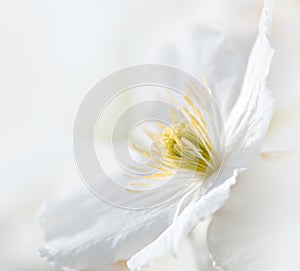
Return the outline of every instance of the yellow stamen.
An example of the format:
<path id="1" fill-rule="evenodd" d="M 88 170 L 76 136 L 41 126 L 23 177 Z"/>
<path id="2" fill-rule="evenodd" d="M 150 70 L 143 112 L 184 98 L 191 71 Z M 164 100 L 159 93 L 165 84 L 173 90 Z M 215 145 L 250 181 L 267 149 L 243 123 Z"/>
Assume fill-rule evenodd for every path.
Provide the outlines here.
<path id="1" fill-rule="evenodd" d="M 185 105 L 179 105 L 172 96 L 170 98 L 179 110 L 175 111 L 171 106 L 169 107 L 170 117 L 173 123 L 172 125 L 168 126 L 162 124 L 158 125 L 160 132 L 155 133 L 146 131 L 146 135 L 155 142 L 155 149 L 151 151 L 151 154 L 135 147 L 141 154 L 150 159 L 150 160 L 146 165 L 150 168 L 155 169 L 155 172 L 144 175 L 145 180 L 146 179 L 158 180 L 167 178 L 173 175 L 179 170 L 192 172 L 202 176 L 207 173 L 209 169 L 211 169 L 214 159 L 212 146 L 206 122 L 201 112 L 194 103 L 188 96 L 184 96 Z M 193 87 L 190 87 L 190 92 L 194 91 Z"/>

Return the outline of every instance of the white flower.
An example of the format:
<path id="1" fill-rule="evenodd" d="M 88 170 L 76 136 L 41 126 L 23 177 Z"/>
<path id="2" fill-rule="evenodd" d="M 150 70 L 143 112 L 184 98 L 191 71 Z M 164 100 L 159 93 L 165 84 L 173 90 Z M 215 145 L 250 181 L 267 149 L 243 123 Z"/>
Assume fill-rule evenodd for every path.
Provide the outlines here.
<path id="1" fill-rule="evenodd" d="M 217 180 L 207 193 L 198 200 L 191 198 L 189 203 L 180 214 L 174 222 L 173 219 L 176 214 L 176 204 L 174 203 L 163 207 L 140 211 L 133 211 L 115 208 L 100 201 L 88 193 L 79 192 L 66 199 L 61 199 L 53 203 L 47 203 L 41 213 L 41 224 L 45 230 L 47 243 L 40 251 L 41 257 L 63 269 L 71 269 L 82 270 L 100 268 L 109 264 L 129 259 L 128 265 L 131 270 L 137 270 L 152 263 L 158 258 L 176 253 L 178 246 L 199 221 L 203 220 L 220 208 L 229 197 L 230 188 L 236 181 L 236 176 L 254 160 L 260 152 L 262 141 L 272 116 L 272 97 L 266 86 L 266 78 L 268 74 L 273 52 L 269 39 L 271 23 L 273 0 L 266 0 L 260 23 L 257 37 L 248 60 L 247 66 L 242 81 L 240 89 L 234 104 L 231 100 L 237 95 L 230 95 L 223 99 L 220 90 L 221 85 L 211 81 L 212 93 L 221 108 L 225 125 L 225 157 L 221 169 L 217 149 L 206 135 L 205 124 L 201 120 L 201 115 L 194 110 L 193 116 L 189 116 L 185 122 L 166 127 L 160 135 L 164 147 L 168 154 L 173 156 L 173 162 L 168 175 L 177 167 L 190 170 L 186 165 L 193 164 L 192 169 L 200 174 L 209 170 L 209 176 L 217 176 Z M 221 78 L 225 83 L 238 86 L 225 76 Z M 174 160 L 175 156 L 185 157 L 177 164 Z M 193 108 L 191 101 L 185 101 Z M 193 160 L 196 154 L 199 159 Z M 199 118 L 191 122 L 195 116 Z M 166 167 L 162 167 L 162 171 L 166 171 Z M 228 60 L 227 65 L 233 65 Z"/>

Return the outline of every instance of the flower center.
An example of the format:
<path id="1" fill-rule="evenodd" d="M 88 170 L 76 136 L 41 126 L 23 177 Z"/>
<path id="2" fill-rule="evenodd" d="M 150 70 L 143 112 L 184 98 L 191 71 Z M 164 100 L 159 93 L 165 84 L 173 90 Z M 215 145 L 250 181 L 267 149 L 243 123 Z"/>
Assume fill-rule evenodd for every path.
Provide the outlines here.
<path id="1" fill-rule="evenodd" d="M 172 124 L 168 126 L 162 123 L 158 124 L 158 128 L 159 132 L 155 132 L 145 131 L 147 136 L 154 142 L 151 152 L 142 149 L 134 145 L 132 147 L 146 157 L 149 158 L 149 162 L 146 164 L 152 171 L 143 175 L 144 178 L 154 180 L 160 180 L 171 177 L 177 173 L 181 172 L 196 175 L 202 179 L 207 174 L 215 169 L 217 164 L 215 155 L 206 121 L 201 112 L 189 97 L 184 96 L 184 105 L 179 104 L 177 107 L 177 112 L 170 108 L 170 117 Z"/>
<path id="2" fill-rule="evenodd" d="M 160 141 L 164 147 L 166 154 L 165 160 L 166 159 L 173 163 L 172 164 L 178 168 L 195 171 L 203 173 L 207 171 L 211 157 L 210 158 L 211 149 L 210 144 L 203 139 L 200 132 L 195 129 L 190 122 L 184 121 L 165 128 L 160 135 Z"/>

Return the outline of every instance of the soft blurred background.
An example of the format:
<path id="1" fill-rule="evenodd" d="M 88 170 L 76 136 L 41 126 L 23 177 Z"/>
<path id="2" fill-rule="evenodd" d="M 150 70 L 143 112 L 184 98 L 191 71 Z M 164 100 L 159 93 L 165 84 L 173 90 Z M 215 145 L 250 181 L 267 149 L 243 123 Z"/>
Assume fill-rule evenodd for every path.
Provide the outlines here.
<path id="1" fill-rule="evenodd" d="M 72 151 L 72 131 L 74 118 L 81 101 L 94 84 L 106 75 L 117 70 L 131 65 L 157 62 L 157 58 L 151 57 L 160 45 L 173 39 L 187 27 L 205 23 L 212 26 L 235 30 L 252 40 L 257 29 L 258 20 L 263 4 L 262 0 L 223 0 L 216 1 L 190 0 L 140 1 L 136 0 L 124 1 L 119 0 L 105 1 L 100 0 L 76 1 L 22 1 L 18 0 L 6 1 L 1 0 L 0 5 L 0 116 L 1 120 L 0 147 L 0 270 L 56 270 L 37 257 L 36 250 L 42 243 L 42 233 L 37 222 L 37 212 L 42 202 L 69 187 L 82 185 L 75 168 Z M 265 143 L 265 150 L 280 150 L 297 151 L 299 147 L 300 94 L 299 89 L 300 54 L 300 0 L 278 0 L 275 7 L 273 34 L 273 41 L 276 51 L 269 82 L 276 99 L 276 112 Z M 289 163 L 284 162 L 285 175 L 281 178 L 274 178 L 277 187 L 284 187 L 284 193 L 279 193 L 282 201 L 288 201 L 290 192 L 300 190 L 296 156 L 293 161 Z M 267 175 L 270 180 L 275 176 L 258 173 L 252 172 L 252 178 L 257 179 Z M 161 270 L 176 269 L 164 265 Z M 292 183 L 292 190 L 286 187 Z M 299 200 L 292 205 L 299 206 Z M 175 268 L 185 268 L 177 264 Z"/>

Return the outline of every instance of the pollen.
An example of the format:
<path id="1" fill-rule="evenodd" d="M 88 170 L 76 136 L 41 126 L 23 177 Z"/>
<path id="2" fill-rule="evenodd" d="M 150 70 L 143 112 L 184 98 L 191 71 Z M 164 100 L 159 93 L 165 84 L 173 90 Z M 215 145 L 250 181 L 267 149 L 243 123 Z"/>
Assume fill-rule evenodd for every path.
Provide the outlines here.
<path id="1" fill-rule="evenodd" d="M 177 123 L 171 126 L 164 129 L 160 135 L 161 142 L 164 147 L 166 154 L 166 158 L 176 167 L 181 169 L 190 170 L 202 173 L 205 173 L 208 168 L 210 160 L 210 153 L 211 151 L 208 142 L 205 142 L 201 136 L 192 125 L 192 124 L 186 121 L 185 122 Z"/>
<path id="2" fill-rule="evenodd" d="M 171 122 L 168 125 L 160 123 L 158 126 L 158 132 L 153 132 L 145 131 L 146 135 L 154 142 L 154 149 L 149 153 L 135 146 L 132 146 L 143 155 L 149 159 L 147 166 L 152 169 L 151 173 L 144 175 L 144 179 L 153 180 L 160 180 L 171 177 L 179 172 L 192 173 L 197 176 L 203 176 L 209 173 L 214 166 L 215 162 L 214 151 L 212 146 L 208 128 L 204 116 L 200 110 L 188 96 L 184 96 L 183 102 L 177 104 L 175 112 L 174 107 L 169 109 L 169 113 Z"/>

